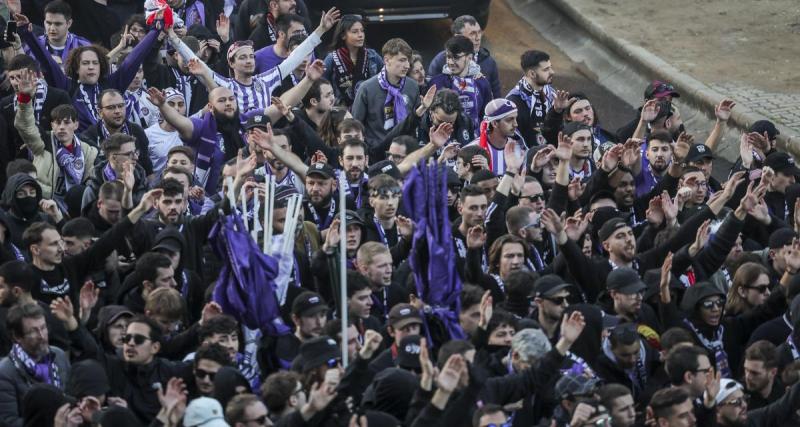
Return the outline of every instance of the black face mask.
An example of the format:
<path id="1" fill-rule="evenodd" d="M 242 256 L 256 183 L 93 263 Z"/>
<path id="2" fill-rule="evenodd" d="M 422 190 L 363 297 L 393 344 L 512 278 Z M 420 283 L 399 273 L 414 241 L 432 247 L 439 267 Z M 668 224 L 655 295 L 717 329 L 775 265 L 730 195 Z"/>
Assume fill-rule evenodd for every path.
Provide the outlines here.
<path id="1" fill-rule="evenodd" d="M 15 203 L 20 215 L 25 219 L 29 219 L 35 216 L 38 212 L 38 201 L 36 197 L 25 197 L 21 198 L 16 198 Z"/>

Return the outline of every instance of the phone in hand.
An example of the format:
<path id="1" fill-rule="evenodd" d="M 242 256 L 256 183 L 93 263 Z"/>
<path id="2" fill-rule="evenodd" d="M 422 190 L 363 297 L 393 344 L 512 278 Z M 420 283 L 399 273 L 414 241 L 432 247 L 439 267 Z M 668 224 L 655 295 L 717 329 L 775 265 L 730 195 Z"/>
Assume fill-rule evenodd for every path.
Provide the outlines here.
<path id="1" fill-rule="evenodd" d="M 17 32 L 17 25 L 16 21 L 10 21 L 7 23 L 6 30 L 4 37 L 5 41 L 11 42 L 15 40 L 14 34 Z"/>

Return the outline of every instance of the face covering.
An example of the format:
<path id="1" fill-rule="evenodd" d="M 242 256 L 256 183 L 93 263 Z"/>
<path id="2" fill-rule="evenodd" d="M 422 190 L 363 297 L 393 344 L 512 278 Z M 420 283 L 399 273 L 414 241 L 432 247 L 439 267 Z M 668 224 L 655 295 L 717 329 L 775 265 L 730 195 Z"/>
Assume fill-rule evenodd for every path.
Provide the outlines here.
<path id="1" fill-rule="evenodd" d="M 21 216 L 26 219 L 30 219 L 36 215 L 38 211 L 38 201 L 36 197 L 24 197 L 22 198 L 17 198 L 15 199 L 17 207 Z"/>

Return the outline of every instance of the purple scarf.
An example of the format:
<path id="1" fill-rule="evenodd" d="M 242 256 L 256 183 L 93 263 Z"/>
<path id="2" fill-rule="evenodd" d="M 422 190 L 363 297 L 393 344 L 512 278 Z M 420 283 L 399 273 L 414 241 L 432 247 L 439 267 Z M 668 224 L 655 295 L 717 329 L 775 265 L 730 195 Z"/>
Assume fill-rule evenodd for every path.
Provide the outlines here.
<path id="1" fill-rule="evenodd" d="M 103 169 L 103 174 L 106 181 L 113 181 L 117 179 L 117 175 L 116 173 L 108 162 L 105 167 Z"/>
<path id="2" fill-rule="evenodd" d="M 59 369 L 55 362 L 55 358 L 52 352 L 45 356 L 38 362 L 34 361 L 18 344 L 14 344 L 9 354 L 9 357 L 17 369 L 22 369 L 28 375 L 41 382 L 52 385 L 62 389 L 62 381 Z"/>
<path id="3" fill-rule="evenodd" d="M 85 159 L 82 152 L 81 144 L 77 137 L 73 136 L 73 151 L 71 152 L 51 134 L 51 139 L 54 147 L 57 147 L 56 152 L 56 160 L 61 170 L 66 177 L 65 182 L 67 191 L 75 185 L 80 185 L 83 178 L 85 167 Z"/>
<path id="4" fill-rule="evenodd" d="M 405 83 L 405 77 L 401 78 L 399 87 L 395 87 L 389 83 L 386 74 L 386 69 L 384 66 L 379 75 L 378 81 L 381 88 L 387 91 L 387 96 L 384 103 L 384 108 L 385 128 L 388 124 L 390 129 L 400 123 L 407 117 L 408 113 L 404 98 L 402 93 Z M 391 112 L 391 116 L 386 113 Z M 391 104 L 392 108 L 388 108 Z"/>
<path id="5" fill-rule="evenodd" d="M 47 49 L 51 55 L 60 55 L 63 65 L 66 61 L 70 51 L 81 46 L 85 46 L 90 44 L 89 42 L 71 33 L 67 33 L 65 45 L 64 45 L 63 49 L 57 50 L 50 45 L 49 41 L 46 37 L 46 35 L 39 36 L 38 39 Z"/>

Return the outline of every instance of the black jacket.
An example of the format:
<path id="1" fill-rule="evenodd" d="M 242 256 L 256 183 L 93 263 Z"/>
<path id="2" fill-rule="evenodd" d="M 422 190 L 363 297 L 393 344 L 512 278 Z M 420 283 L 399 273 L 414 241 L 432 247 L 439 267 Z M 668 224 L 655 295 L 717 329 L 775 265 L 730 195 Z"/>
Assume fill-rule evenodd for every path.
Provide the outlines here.
<path id="1" fill-rule="evenodd" d="M 88 209 L 88 206 L 94 204 L 98 197 L 100 187 L 107 181 L 103 171 L 108 161 L 95 165 L 94 174 L 90 179 L 86 181 L 86 187 L 83 196 L 81 206 L 82 211 Z M 137 163 L 134 169 L 134 187 L 132 196 L 134 205 L 138 204 L 148 189 L 147 175 L 143 167 Z"/>
<path id="2" fill-rule="evenodd" d="M 151 175 L 153 172 L 153 168 L 148 151 L 149 141 L 146 134 L 141 126 L 131 122 L 126 122 L 129 130 L 129 135 L 136 139 L 135 145 L 140 154 L 137 163 L 145 170 L 145 175 Z M 101 148 L 104 140 L 100 131 L 100 121 L 98 123 L 87 128 L 80 136 L 83 140 L 96 147 Z M 95 164 L 99 164 L 105 159 L 104 155 L 98 154 Z"/>
<path id="3" fill-rule="evenodd" d="M 4 210 L 0 215 L 2 215 L 4 224 L 10 233 L 10 241 L 24 252 L 27 252 L 27 248 L 24 248 L 22 242 L 22 234 L 33 222 L 52 222 L 50 217 L 41 212 L 38 212 L 30 218 L 24 218 L 20 212 L 16 199 L 16 192 L 26 185 L 29 185 L 35 188 L 37 195 L 37 204 L 42 198 L 42 190 L 37 180 L 26 174 L 18 173 L 8 179 L 2 193 L 0 200 L 0 206 Z"/>

